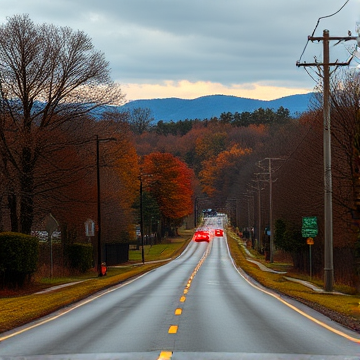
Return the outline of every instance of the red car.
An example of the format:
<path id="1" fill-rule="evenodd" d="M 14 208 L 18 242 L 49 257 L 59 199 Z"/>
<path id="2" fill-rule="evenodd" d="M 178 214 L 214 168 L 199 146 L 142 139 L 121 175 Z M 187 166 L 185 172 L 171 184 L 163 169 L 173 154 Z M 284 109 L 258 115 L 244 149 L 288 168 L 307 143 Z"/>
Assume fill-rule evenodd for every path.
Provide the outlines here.
<path id="1" fill-rule="evenodd" d="M 223 230 L 221 229 L 216 229 L 215 232 L 215 236 L 222 237 L 223 235 Z"/>
<path id="2" fill-rule="evenodd" d="M 202 242 L 204 241 L 208 242 L 210 241 L 210 237 L 209 232 L 201 230 L 197 231 L 196 231 L 194 235 L 194 241 L 198 242 Z"/>

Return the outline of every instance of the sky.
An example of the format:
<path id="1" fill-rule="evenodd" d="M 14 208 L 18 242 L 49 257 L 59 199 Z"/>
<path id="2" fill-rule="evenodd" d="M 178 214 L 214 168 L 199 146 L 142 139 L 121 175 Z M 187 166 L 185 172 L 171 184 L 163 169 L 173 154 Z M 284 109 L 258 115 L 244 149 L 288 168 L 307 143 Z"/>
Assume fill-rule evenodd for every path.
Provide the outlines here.
<path id="1" fill-rule="evenodd" d="M 356 24 L 360 19 L 360 0 L 167 0 L 0 0 L 0 25 L 5 24 L 9 16 L 28 13 L 33 22 L 38 24 L 47 23 L 83 31 L 90 36 L 96 49 L 104 53 L 110 65 L 112 79 L 120 85 L 127 101 L 142 99 L 165 98 L 173 97 L 191 99 L 207 95 L 220 94 L 265 100 L 270 100 L 294 94 L 303 94 L 313 91 L 317 78 L 316 73 L 308 68 L 310 74 L 302 67 L 296 67 L 296 60 L 313 62 L 315 57 L 322 60 L 322 43 L 306 42 L 316 27 L 315 36 L 322 36 L 324 29 L 328 29 L 331 36 L 347 36 L 349 29 L 356 36 Z M 336 45 L 332 41 L 330 49 L 331 60 L 346 61 L 357 42 L 351 41 Z M 338 11 L 335 15 L 322 19 L 317 26 L 319 17 L 332 15 Z"/>

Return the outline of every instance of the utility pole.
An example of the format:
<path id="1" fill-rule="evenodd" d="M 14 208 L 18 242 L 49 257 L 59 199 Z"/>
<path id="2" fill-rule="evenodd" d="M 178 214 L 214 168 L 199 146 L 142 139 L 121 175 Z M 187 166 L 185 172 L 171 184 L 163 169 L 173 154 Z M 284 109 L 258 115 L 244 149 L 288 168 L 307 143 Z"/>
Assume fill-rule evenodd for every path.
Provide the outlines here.
<path id="1" fill-rule="evenodd" d="M 269 217 L 270 225 L 270 263 L 273 263 L 274 244 L 274 240 L 273 221 L 273 210 L 272 191 L 272 182 L 273 184 L 272 175 L 271 158 L 268 158 L 269 164 L 269 199 L 270 213 Z"/>
<path id="2" fill-rule="evenodd" d="M 140 222 L 141 241 L 141 246 L 142 250 L 141 251 L 142 263 L 145 264 L 144 247 L 144 222 L 143 203 L 143 188 L 142 177 L 141 174 L 139 178 L 140 180 Z"/>
<path id="3" fill-rule="evenodd" d="M 264 158 L 266 159 L 263 159 L 268 161 L 268 171 L 267 173 L 263 173 L 263 175 L 268 175 L 269 177 L 268 181 L 269 183 L 269 216 L 270 238 L 270 250 L 269 248 L 270 256 L 270 263 L 273 263 L 274 259 L 273 260 L 274 252 L 274 238 L 273 217 L 273 203 L 272 188 L 272 184 L 277 180 L 273 180 L 272 175 L 273 171 L 274 171 L 272 167 L 272 161 L 277 160 L 285 160 L 281 158 Z M 258 162 L 259 166 L 260 166 L 261 161 Z"/>
<path id="4" fill-rule="evenodd" d="M 236 228 L 238 225 L 238 208 L 237 210 L 238 199 L 236 198 L 230 198 L 226 200 L 226 203 L 229 203 L 229 201 L 234 201 L 235 204 L 234 205 L 230 205 L 230 220 L 234 219 L 234 224 Z M 234 212 L 234 216 L 233 215 Z M 234 211 L 233 210 L 234 208 Z"/>
<path id="5" fill-rule="evenodd" d="M 258 203 L 257 207 L 258 213 L 258 229 L 257 233 L 258 239 L 257 238 L 256 248 L 259 253 L 261 252 L 262 244 L 262 237 L 261 239 L 262 232 L 262 228 L 261 209 L 261 190 L 263 190 L 260 185 L 260 180 L 258 176 L 260 174 L 255 174 L 257 179 L 252 181 L 256 182 L 256 186 L 251 186 L 253 189 L 257 191 L 257 199 Z"/>
<path id="6" fill-rule="evenodd" d="M 333 263 L 333 239 L 332 184 L 331 155 L 331 142 L 330 89 L 330 66 L 348 66 L 352 58 L 350 58 L 348 62 L 344 63 L 335 62 L 331 64 L 329 53 L 329 40 L 335 40 L 340 41 L 357 40 L 359 37 L 329 37 L 329 30 L 323 30 L 323 37 L 316 37 L 308 36 L 309 41 L 323 41 L 323 63 L 316 62 L 314 63 L 302 63 L 298 62 L 295 64 L 299 67 L 303 67 L 314 66 L 323 68 L 323 125 L 324 177 L 324 263 L 324 287 L 325 291 L 332 292 L 333 290 L 334 274 Z"/>
<path id="7" fill-rule="evenodd" d="M 247 190 L 247 193 L 241 194 L 247 198 L 248 212 L 248 230 L 250 238 L 252 248 L 254 248 L 254 234 L 252 230 L 254 223 L 254 199 L 253 190 Z"/>
<path id="8" fill-rule="evenodd" d="M 103 276 L 102 269 L 102 257 L 101 250 L 102 252 L 101 235 L 102 228 L 101 223 L 101 197 L 100 174 L 100 153 L 99 146 L 100 142 L 117 141 L 117 138 L 100 138 L 96 134 L 96 153 L 97 185 L 97 219 L 98 217 L 97 224 L 97 242 L 98 240 L 97 249 L 97 253 L 98 257 L 97 262 L 97 269 L 99 277 Z"/>

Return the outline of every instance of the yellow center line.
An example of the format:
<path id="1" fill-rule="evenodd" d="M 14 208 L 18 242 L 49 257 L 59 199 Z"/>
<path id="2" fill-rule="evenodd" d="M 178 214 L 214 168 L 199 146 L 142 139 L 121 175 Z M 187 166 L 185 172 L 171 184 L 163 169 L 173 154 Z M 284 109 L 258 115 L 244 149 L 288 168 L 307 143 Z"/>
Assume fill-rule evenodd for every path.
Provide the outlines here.
<path id="1" fill-rule="evenodd" d="M 178 326 L 176 325 L 171 325 L 168 331 L 169 334 L 176 334 L 178 329 Z"/>
<path id="2" fill-rule="evenodd" d="M 197 265 L 195 269 L 191 275 L 183 292 L 183 294 L 187 294 L 190 287 L 192 281 L 198 270 L 202 264 L 209 253 L 209 248 L 208 246 L 207 250 Z M 159 358 L 156 360 L 171 360 L 172 354 L 172 352 L 168 351 L 162 351 L 160 354 Z M 171 325 L 169 328 L 168 333 L 171 334 L 176 334 L 178 330 L 178 325 Z M 181 315 L 182 313 L 182 309 L 178 307 L 175 311 L 175 315 Z M 186 295 L 185 297 L 184 295 L 180 297 L 180 302 L 183 303 L 186 301 Z"/>
<path id="3" fill-rule="evenodd" d="M 161 351 L 161 352 L 157 360 L 171 360 L 172 356 L 172 352 L 170 351 Z"/>

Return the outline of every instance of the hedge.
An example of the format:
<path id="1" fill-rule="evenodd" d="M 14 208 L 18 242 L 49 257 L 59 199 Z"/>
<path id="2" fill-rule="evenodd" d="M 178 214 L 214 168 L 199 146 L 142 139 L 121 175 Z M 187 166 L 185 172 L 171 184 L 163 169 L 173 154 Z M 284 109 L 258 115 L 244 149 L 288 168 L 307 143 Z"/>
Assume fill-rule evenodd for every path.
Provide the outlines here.
<path id="1" fill-rule="evenodd" d="M 92 268 L 93 256 L 93 248 L 91 244 L 75 243 L 67 247 L 67 253 L 70 264 L 71 267 L 80 271 L 81 272 L 85 272 L 91 268 Z"/>
<path id="2" fill-rule="evenodd" d="M 39 250 L 39 242 L 37 238 L 32 236 L 19 233 L 9 232 L 0 233 L 0 286 L 4 287 L 5 286 L 23 286 L 26 281 L 30 279 L 32 274 L 36 271 L 38 262 Z"/>

